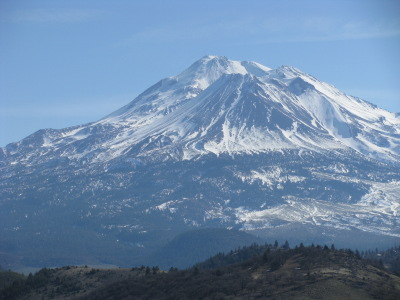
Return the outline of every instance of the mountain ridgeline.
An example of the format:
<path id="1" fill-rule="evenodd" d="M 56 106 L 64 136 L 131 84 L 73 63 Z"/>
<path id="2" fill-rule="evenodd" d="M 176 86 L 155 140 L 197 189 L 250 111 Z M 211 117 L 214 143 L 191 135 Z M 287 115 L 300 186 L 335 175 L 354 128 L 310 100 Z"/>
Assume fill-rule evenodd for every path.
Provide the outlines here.
<path id="1" fill-rule="evenodd" d="M 37 267 L 73 264 L 99 264 L 134 265 L 157 257 L 160 250 L 180 234 L 192 230 L 204 228 L 221 228 L 244 231 L 269 240 L 286 238 L 294 242 L 334 243 L 342 247 L 369 248 L 391 246 L 400 240 L 400 120 L 398 115 L 379 108 L 361 99 L 349 95 L 293 67 L 285 66 L 271 69 L 255 62 L 239 62 L 216 56 L 205 56 L 178 75 L 161 80 L 122 108 L 95 122 L 63 129 L 43 129 L 18 142 L 0 148 L 0 264 L 6 267 L 33 266 Z"/>

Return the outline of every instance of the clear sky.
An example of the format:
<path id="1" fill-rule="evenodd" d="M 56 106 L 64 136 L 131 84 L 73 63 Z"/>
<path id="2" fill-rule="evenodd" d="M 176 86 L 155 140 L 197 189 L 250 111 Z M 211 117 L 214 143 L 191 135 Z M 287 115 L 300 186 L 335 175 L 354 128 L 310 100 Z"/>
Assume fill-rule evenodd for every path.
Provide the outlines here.
<path id="1" fill-rule="evenodd" d="M 392 112 L 400 112 L 400 1 L 375 0 L 287 1 L 184 0 L 109 1 L 102 0 L 84 1 L 0 0 L 0 146 L 19 140 L 41 128 L 61 128 L 97 120 L 127 103 L 144 90 L 164 77 L 176 75 L 204 55 L 222 55 L 234 60 L 253 60 L 272 68 L 282 65 L 292 65 L 352 95 L 360 97 Z"/>

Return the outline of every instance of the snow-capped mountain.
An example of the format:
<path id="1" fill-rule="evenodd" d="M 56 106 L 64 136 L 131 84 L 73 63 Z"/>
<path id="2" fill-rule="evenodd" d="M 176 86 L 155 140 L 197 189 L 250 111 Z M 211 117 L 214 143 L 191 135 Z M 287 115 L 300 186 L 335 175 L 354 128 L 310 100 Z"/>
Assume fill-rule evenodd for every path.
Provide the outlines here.
<path id="1" fill-rule="evenodd" d="M 127 105 L 101 120 L 87 125 L 59 130 L 44 130 L 18 143 L 8 145 L 3 151 L 5 158 L 13 163 L 21 163 L 21 153 L 30 152 L 29 159 L 36 163 L 35 156 L 39 161 L 49 159 L 51 154 L 78 161 L 84 158 L 92 162 L 110 161 L 122 155 L 127 156 L 154 157 L 154 153 L 180 160 L 210 153 L 218 155 L 222 153 L 258 153 L 281 149 L 305 149 L 316 151 L 331 149 L 342 149 L 351 150 L 382 160 L 400 160 L 400 119 L 393 113 L 388 112 L 360 99 L 346 95 L 330 85 L 322 82 L 292 67 L 285 66 L 272 70 L 257 63 L 232 61 L 224 57 L 206 56 L 177 76 L 164 79 L 147 90 Z M 28 150 L 32 148 L 31 139 L 35 140 L 35 149 Z M 28 149 L 24 146 L 28 141 Z"/>
<path id="2" fill-rule="evenodd" d="M 42 237 L 46 230 L 55 234 L 65 227 L 92 234 L 109 246 L 117 241 L 121 249 L 135 249 L 139 257 L 143 249 L 155 247 L 154 238 L 163 239 L 192 227 L 214 226 L 255 231 L 260 235 L 297 224 L 330 230 L 352 230 L 399 238 L 400 188 L 400 118 L 395 114 L 379 108 L 361 99 L 347 95 L 332 86 L 289 66 L 271 69 L 254 62 L 231 61 L 224 57 L 206 56 L 178 75 L 164 79 L 148 89 L 127 105 L 96 122 L 61 130 L 43 129 L 22 140 L 0 149 L 1 245 L 8 245 L 13 236 L 29 234 L 33 229 Z M 66 243 L 66 239 L 60 239 L 60 247 Z"/>

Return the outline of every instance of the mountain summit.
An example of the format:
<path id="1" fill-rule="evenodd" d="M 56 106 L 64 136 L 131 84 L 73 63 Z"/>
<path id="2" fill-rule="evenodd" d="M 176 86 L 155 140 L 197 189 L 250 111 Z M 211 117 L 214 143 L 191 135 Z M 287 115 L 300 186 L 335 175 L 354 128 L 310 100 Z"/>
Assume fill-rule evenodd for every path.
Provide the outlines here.
<path id="1" fill-rule="evenodd" d="M 164 79 L 146 91 L 125 107 L 100 122 L 107 124 L 125 124 L 128 132 L 135 131 L 134 140 L 126 139 L 130 145 L 151 136 L 156 141 L 162 139 L 181 154 L 180 159 L 210 152 L 216 154 L 225 153 L 260 152 L 281 149 L 309 149 L 315 151 L 323 149 L 350 149 L 380 159 L 398 160 L 400 156 L 400 119 L 388 112 L 359 99 L 346 95 L 335 88 L 312 77 L 295 68 L 286 66 L 273 70 L 254 62 L 245 62 L 231 61 L 224 57 L 206 56 L 177 76 Z M 119 143 L 119 147 L 125 147 L 125 143 Z"/>
<path id="2" fill-rule="evenodd" d="M 173 158 L 179 160 L 211 153 L 216 154 L 255 153 L 289 149 L 301 149 L 321 152 L 330 149 L 353 151 L 382 160 L 400 160 L 400 119 L 393 113 L 388 112 L 358 98 L 346 95 L 335 88 L 308 75 L 293 67 L 284 66 L 273 70 L 254 62 L 231 61 L 224 57 L 205 56 L 180 74 L 160 81 L 148 89 L 127 105 L 99 121 L 87 125 L 59 130 L 48 130 L 40 131 L 26 140 L 34 139 L 39 148 L 31 149 L 31 144 L 26 150 L 23 142 L 8 145 L 3 151 L 5 157 L 15 164 L 21 162 L 20 153 L 29 152 L 30 160 L 36 158 L 40 160 L 48 158 L 50 153 L 79 162 L 83 159 L 95 162 L 112 160 L 120 156 L 159 159 Z M 96 136 L 96 142 L 91 141 Z"/>
<path id="3" fill-rule="evenodd" d="M 103 243 L 105 249 L 120 249 L 121 253 L 134 253 L 139 257 L 151 252 L 177 234 L 188 229 L 202 227 L 221 227 L 245 230 L 267 237 L 291 233 L 293 228 L 306 228 L 304 239 L 351 240 L 350 235 L 355 232 L 367 243 L 371 234 L 387 238 L 399 238 L 400 150 L 400 120 L 397 115 L 377 107 L 361 99 L 347 95 L 334 87 L 290 66 L 271 69 L 255 62 L 240 62 L 217 56 L 205 56 L 178 75 L 161 80 L 125 106 L 96 122 L 59 130 L 47 129 L 41 130 L 22 140 L 0 149 L 0 222 L 1 226 L 0 251 L 6 251 L 17 235 L 21 242 L 14 252 L 23 257 L 21 246 L 31 247 L 29 234 L 36 234 L 45 241 L 53 234 L 59 238 L 56 246 L 62 252 L 67 241 L 60 233 L 70 229 L 80 236 L 90 237 L 87 247 L 68 241 L 87 257 L 89 249 L 94 243 Z M 103 255 L 106 261 L 116 261 L 115 256 L 104 250 L 96 259 Z"/>

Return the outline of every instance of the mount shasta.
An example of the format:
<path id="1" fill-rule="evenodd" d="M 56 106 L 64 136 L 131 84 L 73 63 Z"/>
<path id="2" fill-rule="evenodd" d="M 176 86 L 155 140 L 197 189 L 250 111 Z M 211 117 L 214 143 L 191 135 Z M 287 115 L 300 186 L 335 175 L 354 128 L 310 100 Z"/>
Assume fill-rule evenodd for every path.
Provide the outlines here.
<path id="1" fill-rule="evenodd" d="M 0 149 L 0 257 L 4 264 L 47 265 L 90 263 L 133 264 L 147 259 L 178 234 L 192 229 L 213 227 L 242 230 L 264 238 L 323 243 L 334 242 L 343 246 L 369 247 L 381 243 L 393 244 L 400 241 L 400 119 L 398 115 L 379 108 L 361 99 L 347 95 L 332 86 L 289 66 L 271 69 L 257 63 L 233 61 L 224 57 L 206 56 L 178 75 L 161 80 L 125 106 L 96 122 L 58 130 L 52 129 L 40 130 L 20 141 Z"/>

